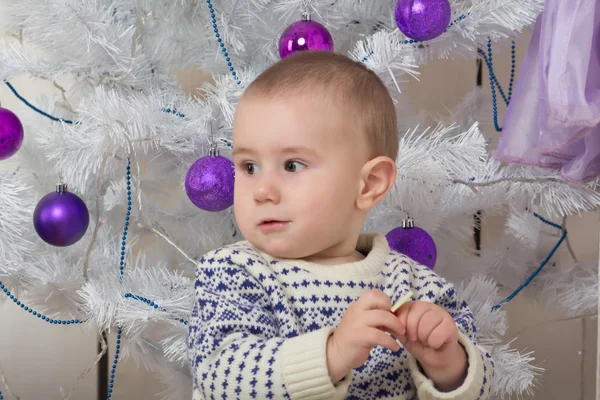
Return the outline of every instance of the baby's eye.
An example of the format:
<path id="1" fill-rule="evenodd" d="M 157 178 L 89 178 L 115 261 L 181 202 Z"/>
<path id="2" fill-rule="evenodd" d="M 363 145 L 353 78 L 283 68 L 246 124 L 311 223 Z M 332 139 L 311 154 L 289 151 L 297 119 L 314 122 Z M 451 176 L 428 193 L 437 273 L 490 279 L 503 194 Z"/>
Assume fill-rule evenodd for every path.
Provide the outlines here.
<path id="1" fill-rule="evenodd" d="M 259 168 L 256 164 L 249 162 L 247 162 L 242 165 L 242 169 L 249 175 L 252 175 L 258 172 Z"/>
<path id="2" fill-rule="evenodd" d="M 304 163 L 297 161 L 287 161 L 285 164 L 285 170 L 288 172 L 297 172 L 307 167 Z"/>

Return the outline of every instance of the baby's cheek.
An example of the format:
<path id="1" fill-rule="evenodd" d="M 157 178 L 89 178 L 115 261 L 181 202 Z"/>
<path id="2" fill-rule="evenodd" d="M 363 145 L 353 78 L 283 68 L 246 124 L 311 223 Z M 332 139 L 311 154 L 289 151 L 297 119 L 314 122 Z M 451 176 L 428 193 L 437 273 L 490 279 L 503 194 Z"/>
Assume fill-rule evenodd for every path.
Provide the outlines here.
<path id="1" fill-rule="evenodd" d="M 327 202 L 322 199 L 310 199 L 306 201 L 305 206 L 304 212 L 306 220 L 315 221 L 319 221 L 326 217 L 330 217 L 331 209 Z"/>
<path id="2" fill-rule="evenodd" d="M 249 206 L 243 202 L 238 202 L 234 204 L 234 213 L 236 221 L 239 227 L 242 231 L 242 234 L 247 235 L 253 226 L 251 222 L 251 218 L 252 214 L 251 210 Z"/>

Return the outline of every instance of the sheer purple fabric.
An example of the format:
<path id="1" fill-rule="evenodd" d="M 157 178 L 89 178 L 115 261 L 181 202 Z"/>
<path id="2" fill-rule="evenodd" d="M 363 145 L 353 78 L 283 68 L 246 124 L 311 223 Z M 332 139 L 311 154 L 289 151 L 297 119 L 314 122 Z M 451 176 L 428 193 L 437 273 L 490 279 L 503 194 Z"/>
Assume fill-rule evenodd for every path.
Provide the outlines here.
<path id="1" fill-rule="evenodd" d="M 542 166 L 560 169 L 565 180 L 580 182 L 600 176 L 600 0 L 546 0 L 543 13 L 538 17 L 531 42 L 519 74 L 511 101 L 504 118 L 502 135 L 494 157 L 500 161 Z"/>

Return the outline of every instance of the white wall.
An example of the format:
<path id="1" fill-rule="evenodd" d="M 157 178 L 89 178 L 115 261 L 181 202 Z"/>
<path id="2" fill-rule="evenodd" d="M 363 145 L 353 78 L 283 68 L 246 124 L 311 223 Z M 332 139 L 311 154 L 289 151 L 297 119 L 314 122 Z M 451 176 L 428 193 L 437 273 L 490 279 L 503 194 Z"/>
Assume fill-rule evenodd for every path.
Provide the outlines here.
<path id="1" fill-rule="evenodd" d="M 24 312 L 11 302 L 0 305 L 0 367 L 4 370 L 8 383 L 21 400 L 45 399 L 52 400 L 62 399 L 58 388 L 69 388 L 83 369 L 94 361 L 96 348 L 95 334 L 79 327 L 50 325 Z M 526 399 L 561 400 L 594 399 L 594 392 L 596 320 L 583 321 L 549 322 L 522 332 L 515 343 L 518 348 L 536 351 L 536 359 L 547 369 L 542 384 L 534 394 Z M 446 106 L 451 108 L 475 85 L 475 61 L 460 59 L 435 61 L 422 68 L 421 82 L 409 84 L 404 94 L 410 96 L 423 108 L 433 112 L 444 112 Z M 160 389 L 154 374 L 139 369 L 132 363 L 121 361 L 118 368 L 114 398 L 131 400 L 152 398 Z M 598 250 L 598 213 L 589 213 L 580 217 L 570 217 L 567 227 L 577 255 L 583 259 L 597 260 Z M 525 328 L 563 317 L 560 313 L 545 311 L 519 296 L 508 305 L 512 327 L 507 337 L 511 337 Z M 47 82 L 24 77 L 12 81 L 25 97 L 33 101 L 42 93 L 55 91 Z M 25 122 L 32 114 L 3 85 L 0 89 L 0 100 L 3 106 L 12 109 Z M 496 71 L 501 82 L 506 85 L 509 77 L 510 63 L 510 49 L 495 52 Z M 94 399 L 96 391 L 95 369 L 82 382 L 71 399 Z M 483 220 L 483 250 L 497 236 L 502 223 L 501 217 Z M 181 80 L 187 91 L 192 92 L 202 78 L 198 73 L 191 72 L 181 75 Z M 529 36 L 525 35 L 517 46 L 519 63 L 526 50 Z M 496 142 L 498 136 L 490 125 L 485 130 Z M 485 72 L 484 83 L 487 99 L 490 95 L 488 78 Z M 5 391 L 0 382 L 0 390 Z"/>

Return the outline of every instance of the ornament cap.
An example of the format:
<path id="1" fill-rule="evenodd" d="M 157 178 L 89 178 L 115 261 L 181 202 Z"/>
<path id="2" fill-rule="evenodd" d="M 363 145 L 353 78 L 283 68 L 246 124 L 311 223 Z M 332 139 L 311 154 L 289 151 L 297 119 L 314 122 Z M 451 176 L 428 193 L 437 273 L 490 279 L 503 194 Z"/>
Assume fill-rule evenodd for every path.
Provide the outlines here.
<path id="1" fill-rule="evenodd" d="M 59 193 L 64 193 L 68 192 L 68 185 L 65 183 L 58 183 L 56 187 L 56 192 Z"/>
<path id="2" fill-rule="evenodd" d="M 309 11 L 303 11 L 302 14 L 302 21 L 311 21 L 311 15 Z"/>
<path id="3" fill-rule="evenodd" d="M 402 224 L 402 228 L 406 229 L 413 228 L 414 228 L 414 221 L 412 218 L 408 217 L 407 217 L 403 219 Z"/>
<path id="4" fill-rule="evenodd" d="M 211 145 L 209 152 L 209 156 L 211 157 L 215 157 L 219 156 L 219 152 L 217 146 L 213 144 L 214 145 Z"/>

